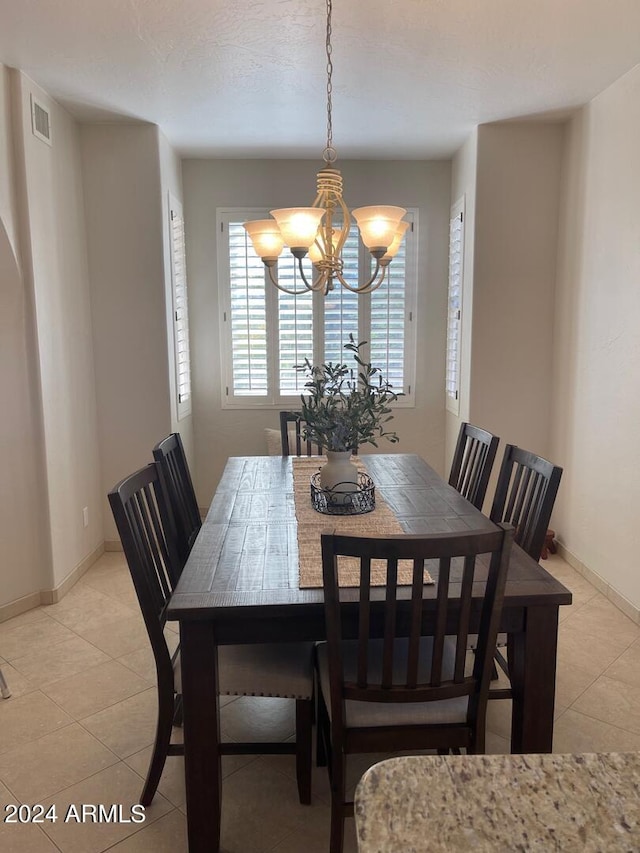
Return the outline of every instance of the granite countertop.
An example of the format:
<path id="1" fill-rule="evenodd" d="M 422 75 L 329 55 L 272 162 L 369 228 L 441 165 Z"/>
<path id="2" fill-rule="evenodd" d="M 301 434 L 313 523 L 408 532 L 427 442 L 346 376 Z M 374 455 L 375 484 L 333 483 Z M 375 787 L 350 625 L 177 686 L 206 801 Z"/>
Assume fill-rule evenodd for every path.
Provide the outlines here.
<path id="1" fill-rule="evenodd" d="M 355 804 L 359 853 L 401 853 L 471 851 L 521 851 L 599 853 L 640 850 L 640 753 L 593 754 L 418 756 L 389 759 L 369 768 L 357 786 Z"/>

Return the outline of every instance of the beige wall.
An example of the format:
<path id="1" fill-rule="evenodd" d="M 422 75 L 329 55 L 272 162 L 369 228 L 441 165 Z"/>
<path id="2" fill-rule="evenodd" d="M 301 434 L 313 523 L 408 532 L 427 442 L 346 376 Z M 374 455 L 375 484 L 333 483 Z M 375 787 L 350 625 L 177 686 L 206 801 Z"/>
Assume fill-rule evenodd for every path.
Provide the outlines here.
<path id="1" fill-rule="evenodd" d="M 45 488 L 46 482 L 42 444 L 32 306 L 30 293 L 22 274 L 18 238 L 20 217 L 16 189 L 18 177 L 13 151 L 12 97 L 11 72 L 0 64 L 0 396 L 4 402 L 0 426 L 0 568 L 0 608 L 16 601 L 19 610 L 38 603 L 40 589 L 53 587 Z"/>
<path id="2" fill-rule="evenodd" d="M 314 161 L 236 161 L 186 160 L 183 165 L 194 392 L 194 427 L 196 456 L 195 483 L 201 505 L 208 505 L 228 456 L 265 453 L 264 427 L 277 427 L 276 411 L 233 411 L 221 409 L 221 389 L 216 242 L 216 209 L 222 207 L 279 207 L 314 201 L 315 175 L 320 165 Z M 398 445 L 380 445 L 381 452 L 418 452 L 441 471 L 444 457 L 444 412 L 443 391 L 447 265 L 448 261 L 448 215 L 450 204 L 450 162 L 346 162 L 339 163 L 344 179 L 346 202 L 352 207 L 381 201 L 419 209 L 419 275 L 416 409 L 397 409 L 394 425 L 401 439 Z"/>
<path id="3" fill-rule="evenodd" d="M 640 311 L 640 214 L 637 207 L 640 196 L 640 67 L 635 68 L 592 101 L 571 123 L 566 161 L 558 287 L 555 309 L 555 343 L 552 433 L 552 453 L 565 467 L 554 520 L 562 542 L 573 556 L 639 609 L 640 593 L 638 507 L 640 503 L 639 383 L 640 367 L 639 323 Z"/>
<path id="4" fill-rule="evenodd" d="M 140 124 L 82 125 L 81 134 L 91 289 L 102 478 L 101 491 L 106 541 L 116 540 L 116 531 L 106 496 L 108 490 L 121 479 L 151 461 L 152 446 L 171 431 L 171 412 L 168 370 L 164 267 L 163 218 L 166 208 L 162 198 L 159 153 L 159 132 L 157 126 Z"/>
<path id="5" fill-rule="evenodd" d="M 465 419 L 500 436 L 501 442 L 485 508 L 489 507 L 505 443 L 516 444 L 544 456 L 550 455 L 550 434 L 554 304 L 561 177 L 565 132 L 563 123 L 510 122 L 479 127 L 454 160 L 453 198 L 457 199 L 464 190 L 466 206 L 461 388 L 460 416 L 447 415 L 447 465 L 451 460 L 460 423 Z"/>
<path id="6" fill-rule="evenodd" d="M 46 490 L 51 546 L 53 585 L 57 586 L 103 542 L 103 533 L 100 509 L 100 485 L 92 335 L 88 283 L 78 128 L 74 120 L 27 77 L 18 73 L 13 75 L 16 140 L 20 163 L 20 179 L 24 243 L 29 259 L 24 266 L 25 283 L 32 291 L 35 317 L 40 400 L 46 476 Z M 49 147 L 31 133 L 30 94 L 35 94 L 50 111 L 53 144 Z M 84 528 L 82 507 L 89 509 L 89 526 Z"/>

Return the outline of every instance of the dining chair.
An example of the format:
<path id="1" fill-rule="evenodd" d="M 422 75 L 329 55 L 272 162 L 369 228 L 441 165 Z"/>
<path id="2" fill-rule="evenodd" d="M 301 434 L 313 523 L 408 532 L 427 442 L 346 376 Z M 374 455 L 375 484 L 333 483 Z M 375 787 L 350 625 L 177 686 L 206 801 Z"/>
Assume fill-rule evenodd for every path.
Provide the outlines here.
<path id="1" fill-rule="evenodd" d="M 168 755 L 184 755 L 183 744 L 171 744 L 172 724 L 180 724 L 182 711 L 180 649 L 170 652 L 165 633 L 166 612 L 175 578 L 179 576 L 179 552 L 172 541 L 171 512 L 159 476 L 157 463 L 152 463 L 123 480 L 110 491 L 108 497 L 139 602 L 155 660 L 158 692 L 158 716 L 154 746 L 140 801 L 145 807 L 152 802 Z M 219 646 L 218 651 L 219 694 L 224 695 L 291 698 L 296 700 L 296 743 L 284 742 L 221 743 L 221 754 L 295 754 L 299 802 L 309 804 L 311 799 L 311 767 L 313 692 L 313 643 L 273 643 L 275 644 Z M 169 519 L 169 529 L 162 523 Z"/>
<path id="2" fill-rule="evenodd" d="M 478 509 L 482 509 L 499 442 L 499 437 L 483 429 L 463 421 L 460 428 L 456 447 L 453 458 L 449 479 L 449 483 Z"/>
<path id="3" fill-rule="evenodd" d="M 158 466 L 159 477 L 168 499 L 172 515 L 172 522 L 175 527 L 176 541 L 181 569 L 187 559 L 201 526 L 201 518 L 183 444 L 179 433 L 172 433 L 153 447 L 153 457 Z"/>
<path id="4" fill-rule="evenodd" d="M 491 521 L 510 523 L 515 528 L 514 541 L 537 563 L 540 559 L 551 515 L 562 475 L 563 469 L 542 457 L 508 443 L 504 453 L 490 515 Z M 499 634 L 495 660 L 509 678 L 509 645 L 507 635 Z M 511 688 L 495 688 L 490 691 L 490 699 L 511 698 Z M 499 650 L 507 646 L 507 659 Z"/>
<path id="5" fill-rule="evenodd" d="M 317 648 L 319 691 L 318 719 L 328 766 L 331 790 L 331 820 L 330 853 L 342 852 L 345 817 L 353 814 L 353 803 L 345 800 L 347 754 L 432 749 L 443 751 L 466 749 L 470 753 L 484 752 L 486 706 L 513 531 L 509 525 L 502 525 L 493 531 L 369 537 L 322 534 L 323 589 L 327 640 Z M 487 578 L 481 608 L 477 650 L 471 674 L 464 674 L 474 583 Z M 359 586 L 340 597 L 338 585 L 338 561 L 345 556 L 359 560 Z M 342 620 L 347 611 L 358 617 L 358 640 L 342 640 Z M 386 565 L 386 587 L 371 587 L 371 567 L 374 560 Z M 413 581 L 410 587 L 398 585 L 398 561 L 410 560 Z M 426 560 L 436 580 L 435 602 L 431 587 L 422 585 Z M 491 557 L 481 564 L 475 560 L 482 553 Z M 426 626 L 431 626 L 431 636 L 424 636 Z"/>
<path id="6" fill-rule="evenodd" d="M 303 432 L 304 422 L 301 417 L 300 412 L 292 411 L 280 411 L 279 415 L 280 421 L 280 432 L 281 438 L 282 456 L 302 456 L 323 455 L 323 448 L 319 445 L 311 442 L 304 439 Z"/>

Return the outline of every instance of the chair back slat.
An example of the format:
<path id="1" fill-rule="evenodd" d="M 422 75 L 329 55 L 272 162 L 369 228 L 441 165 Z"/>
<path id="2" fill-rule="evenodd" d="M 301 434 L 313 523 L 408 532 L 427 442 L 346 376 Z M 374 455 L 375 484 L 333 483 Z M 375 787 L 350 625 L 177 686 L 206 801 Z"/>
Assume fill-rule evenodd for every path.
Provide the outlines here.
<path id="1" fill-rule="evenodd" d="M 452 462 L 449 483 L 477 508 L 481 509 L 483 504 L 499 441 L 498 437 L 487 431 L 468 423 L 463 423 L 461 426 Z"/>
<path id="2" fill-rule="evenodd" d="M 422 622 L 422 602 L 424 579 L 424 559 L 415 558 L 413 564 L 411 603 L 410 630 L 407 663 L 406 683 L 408 687 L 413 688 L 417 687 L 419 675 L 419 658 Z"/>
<path id="3" fill-rule="evenodd" d="M 370 629 L 370 595 L 371 573 L 371 559 L 366 557 L 361 560 L 359 615 L 359 639 L 358 650 L 357 681 L 358 687 L 366 687 L 367 683 L 368 661 L 368 640 Z"/>
<path id="4" fill-rule="evenodd" d="M 484 604 L 479 629 L 486 637 L 485 647 L 490 663 L 465 676 L 464 661 L 471 622 L 474 584 L 488 577 L 487 588 L 492 594 L 504 587 L 513 532 L 512 527 L 503 525 L 492 531 L 477 531 L 420 536 L 362 537 L 326 533 L 322 535 L 323 573 L 332 715 L 332 721 L 342 719 L 345 700 L 385 702 L 420 702 L 474 695 L 482 691 L 486 702 L 491 674 L 491 657 L 495 648 L 499 617 L 493 618 L 502 601 L 499 597 Z M 355 607 L 360 617 L 354 670 L 345 673 L 341 629 L 341 607 Z M 337 576 L 338 556 L 359 557 L 361 583 L 341 604 Z M 386 562 L 386 589 L 376 596 L 370 586 L 371 560 Z M 424 561 L 438 560 L 435 601 L 431 589 L 423 584 Z M 408 588 L 398 583 L 399 562 L 412 561 L 413 575 L 408 601 Z M 420 660 L 424 632 L 432 637 L 431 666 Z M 375 630 L 377 638 L 382 636 L 381 656 L 372 654 L 370 644 Z M 450 643 L 455 643 L 455 655 L 447 651 Z M 477 555 L 491 555 L 479 561 Z M 455 591 L 449 589 L 453 578 Z"/>
<path id="5" fill-rule="evenodd" d="M 305 423 L 301 416 L 301 412 L 291 411 L 282 411 L 279 413 L 282 450 L 282 456 L 291 456 L 289 455 L 301 456 L 322 455 L 323 449 L 320 445 L 305 439 L 303 434 Z M 294 424 L 295 436 L 295 448 L 290 447 L 290 424 Z"/>
<path id="6" fill-rule="evenodd" d="M 513 445 L 507 445 L 499 474 L 493 503 L 490 516 L 494 522 L 504 522 L 512 524 L 515 528 L 514 541 L 537 562 L 540 558 L 562 474 L 562 468 L 539 456 Z"/>
<path id="7" fill-rule="evenodd" d="M 184 448 L 179 433 L 173 433 L 157 444 L 153 449 L 153 457 L 157 464 L 161 487 L 165 491 L 166 500 L 171 516 L 161 518 L 165 527 L 175 527 L 177 548 L 180 562 L 179 571 L 181 571 L 188 557 L 201 526 L 201 518 Z"/>
<path id="8" fill-rule="evenodd" d="M 396 611 L 397 603 L 396 594 L 398 571 L 398 560 L 394 557 L 390 557 L 387 562 L 385 611 L 384 618 L 384 630 L 382 676 L 382 686 L 389 689 L 393 683 L 393 671 L 396 630 Z"/>

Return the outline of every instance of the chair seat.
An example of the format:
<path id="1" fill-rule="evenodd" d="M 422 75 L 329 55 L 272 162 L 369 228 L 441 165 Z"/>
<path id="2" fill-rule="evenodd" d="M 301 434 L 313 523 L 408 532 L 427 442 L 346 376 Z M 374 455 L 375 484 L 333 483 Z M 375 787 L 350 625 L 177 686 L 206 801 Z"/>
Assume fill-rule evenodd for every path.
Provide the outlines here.
<path id="1" fill-rule="evenodd" d="M 369 728 L 383 726 L 402 726 L 467 723 L 468 696 L 422 703 L 410 702 L 371 702 L 346 700 L 345 705 L 345 723 L 348 728 Z M 327 710 L 331 720 L 331 713 L 328 659 L 328 648 L 326 642 L 317 645 L 317 663 L 322 694 L 326 699 Z M 408 649 L 408 640 L 395 642 L 393 683 L 402 683 L 406 677 L 406 665 Z M 357 664 L 357 641 L 345 641 L 343 647 L 345 681 L 355 681 Z M 420 645 L 420 656 L 419 679 L 424 682 L 429 682 L 433 641 L 432 637 L 422 637 Z M 382 640 L 372 640 L 369 644 L 370 651 L 369 678 L 372 683 L 379 679 L 382 668 Z M 452 677 L 455 660 L 455 643 L 445 640 L 443 662 L 443 681 Z"/>
<path id="2" fill-rule="evenodd" d="M 218 647 L 219 680 L 219 695 L 257 696 L 300 699 L 307 700 L 313 696 L 313 643 L 278 643 L 274 644 L 231 645 Z M 178 655 L 174 663 L 175 692 L 181 692 L 181 673 L 180 656 Z"/>

